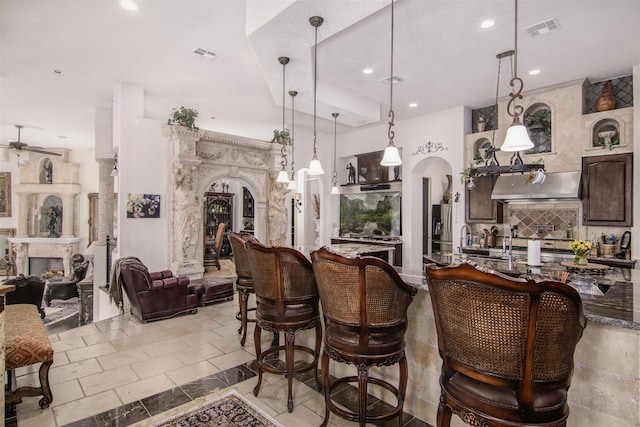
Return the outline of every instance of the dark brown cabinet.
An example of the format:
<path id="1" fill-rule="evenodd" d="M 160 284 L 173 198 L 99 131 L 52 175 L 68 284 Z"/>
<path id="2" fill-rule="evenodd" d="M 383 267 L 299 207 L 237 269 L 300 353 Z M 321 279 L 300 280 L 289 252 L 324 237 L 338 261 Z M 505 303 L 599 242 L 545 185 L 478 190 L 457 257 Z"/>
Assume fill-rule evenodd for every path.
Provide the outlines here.
<path id="1" fill-rule="evenodd" d="M 632 226 L 632 194 L 633 158 L 632 153 L 585 157 L 582 160 L 582 192 L 583 214 L 583 225 L 610 226 Z"/>
<path id="2" fill-rule="evenodd" d="M 475 188 L 471 189 L 466 188 L 466 223 L 503 223 L 503 203 L 491 199 L 491 195 L 496 179 L 496 175 L 486 175 L 484 176 L 478 176 L 474 177 Z"/>
<path id="3" fill-rule="evenodd" d="M 204 228 L 205 232 L 204 245 L 204 266 L 213 265 L 212 257 L 207 257 L 208 254 L 212 254 L 214 250 L 215 238 L 219 223 L 225 223 L 227 231 L 233 230 L 233 205 L 234 193 L 219 193 L 205 192 L 204 217 Z M 221 249 L 220 256 L 229 256 L 231 253 L 231 246 L 225 234 Z"/>
<path id="4" fill-rule="evenodd" d="M 384 151 L 357 155 L 357 166 L 358 164 L 357 173 L 358 177 L 357 181 L 359 184 L 370 183 L 380 183 L 389 181 L 389 167 L 383 166 L 379 163 L 383 157 Z"/>

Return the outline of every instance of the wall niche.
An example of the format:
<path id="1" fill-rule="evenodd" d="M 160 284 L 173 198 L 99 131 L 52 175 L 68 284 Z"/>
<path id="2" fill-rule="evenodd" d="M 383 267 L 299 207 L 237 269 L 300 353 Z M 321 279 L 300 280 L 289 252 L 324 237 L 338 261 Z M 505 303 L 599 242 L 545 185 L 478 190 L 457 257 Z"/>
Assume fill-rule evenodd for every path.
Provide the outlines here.
<path id="1" fill-rule="evenodd" d="M 612 149 L 614 146 L 618 146 L 621 144 L 620 137 L 620 125 L 617 120 L 610 118 L 606 118 L 595 123 L 592 132 L 592 147 L 596 147 Z"/>
<path id="2" fill-rule="evenodd" d="M 529 107 L 524 114 L 524 123 L 528 130 L 529 136 L 534 145 L 534 147 L 526 151 L 525 154 L 531 154 L 552 153 L 552 114 L 551 109 L 546 103 L 536 103 Z"/>

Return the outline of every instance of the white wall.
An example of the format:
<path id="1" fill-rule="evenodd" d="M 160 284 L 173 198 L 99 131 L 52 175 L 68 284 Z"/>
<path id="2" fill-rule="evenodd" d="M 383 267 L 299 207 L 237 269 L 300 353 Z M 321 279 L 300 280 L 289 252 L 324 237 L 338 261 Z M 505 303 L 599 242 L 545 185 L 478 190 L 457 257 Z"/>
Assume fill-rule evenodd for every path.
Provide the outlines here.
<path id="1" fill-rule="evenodd" d="M 458 193 L 465 194 L 456 173 L 464 168 L 464 139 L 466 118 L 469 112 L 463 107 L 456 107 L 451 109 L 411 119 L 396 121 L 395 126 L 395 144 L 401 148 L 403 163 L 401 171 L 403 199 L 402 203 L 403 239 L 403 268 L 411 270 L 422 270 L 422 178 L 425 174 L 424 159 L 439 157 L 449 163 L 453 172 L 453 183 L 452 194 Z M 339 136 L 340 142 L 337 147 L 338 155 L 342 160 L 356 154 L 383 150 L 387 144 L 387 124 L 350 132 Z M 328 206 L 329 211 L 333 216 L 330 221 L 322 221 L 323 236 L 331 236 L 331 224 L 338 221 L 339 217 L 335 215 L 336 210 Z M 436 144 L 442 144 L 442 150 L 428 152 L 426 144 L 430 141 Z M 324 197 L 332 204 L 339 203 L 339 198 Z M 343 171 L 337 170 L 342 176 L 338 182 L 347 182 Z M 454 242 L 458 235 L 455 223 L 453 226 Z M 324 188 L 328 196 L 331 185 Z M 462 196 L 459 203 L 465 203 Z M 323 240 L 323 244 L 327 244 L 328 240 Z"/>
<path id="2" fill-rule="evenodd" d="M 144 93 L 142 88 L 119 83 L 114 92 L 114 142 L 119 152 L 118 207 L 118 253 L 119 257 L 138 256 L 151 272 L 166 269 L 171 265 L 168 249 L 167 223 L 168 213 L 171 208 L 167 202 L 167 179 L 168 151 L 162 129 L 164 123 L 143 118 L 144 104 Z M 156 194 L 161 195 L 161 205 L 160 218 L 143 219 L 126 217 L 126 200 L 129 193 Z"/>

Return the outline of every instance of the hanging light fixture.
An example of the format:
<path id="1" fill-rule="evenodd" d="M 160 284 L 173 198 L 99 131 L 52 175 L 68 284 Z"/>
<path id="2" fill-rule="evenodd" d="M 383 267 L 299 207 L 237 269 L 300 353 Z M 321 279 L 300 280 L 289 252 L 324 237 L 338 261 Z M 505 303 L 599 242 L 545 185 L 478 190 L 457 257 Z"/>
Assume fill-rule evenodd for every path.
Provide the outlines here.
<path id="1" fill-rule="evenodd" d="M 308 19 L 310 23 L 315 29 L 314 59 L 314 102 L 313 125 L 313 157 L 309 166 L 308 175 L 320 175 L 324 174 L 320 161 L 317 157 L 316 119 L 317 99 L 317 38 L 318 28 L 324 21 L 322 17 L 317 16 L 313 16 Z"/>
<path id="2" fill-rule="evenodd" d="M 388 133 L 389 142 L 387 147 L 385 148 L 383 157 L 381 161 L 381 165 L 386 166 L 398 166 L 402 164 L 402 161 L 400 157 L 398 148 L 394 145 L 394 136 L 395 134 L 393 130 L 395 114 L 393 110 L 393 87 L 394 83 L 393 62 L 394 40 L 394 0 L 391 0 L 391 66 L 390 89 L 390 108 L 388 116 L 390 117 Z"/>
<path id="3" fill-rule="evenodd" d="M 291 131 L 290 139 L 291 141 L 291 175 L 287 189 L 297 191 L 297 182 L 295 181 L 294 158 L 294 144 L 295 122 L 294 118 L 295 114 L 294 100 L 298 92 L 292 89 L 289 93 L 291 97 L 291 110 L 292 114 Z"/>
<path id="4" fill-rule="evenodd" d="M 333 150 L 334 156 L 333 163 L 332 182 L 333 186 L 332 187 L 331 194 L 340 194 L 340 192 L 337 184 L 338 178 L 336 168 L 336 152 L 337 130 L 337 118 L 339 115 L 339 113 L 332 113 L 334 120 L 334 146 Z"/>
<path id="5" fill-rule="evenodd" d="M 286 135 L 287 133 L 285 127 L 285 69 L 290 60 L 288 57 L 283 56 L 278 58 L 278 60 L 283 67 L 282 78 L 282 119 L 281 148 L 281 162 L 282 168 L 277 177 L 276 182 L 281 183 L 289 183 L 289 178 L 286 169 L 287 162 L 285 149 L 286 145 Z"/>
<path id="6" fill-rule="evenodd" d="M 487 123 L 490 127 L 493 121 L 491 145 L 487 150 L 484 156 L 484 165 L 471 168 L 469 178 L 467 182 L 467 187 L 471 189 L 475 188 L 474 176 L 491 175 L 496 175 L 519 172 L 521 173 L 542 170 L 542 175 L 544 175 L 544 165 L 536 163 L 532 164 L 524 164 L 519 152 L 515 151 L 511 157 L 509 165 L 501 166 L 495 153 L 502 150 L 495 147 L 495 136 L 497 117 Z M 511 67 L 513 70 L 513 62 L 514 50 L 510 50 L 495 55 L 498 60 L 496 91 L 495 92 L 495 110 L 497 114 L 499 91 L 500 87 L 501 65 L 503 59 L 510 58 L 511 62 Z"/>
<path id="7" fill-rule="evenodd" d="M 511 152 L 525 150 L 535 147 L 533 143 L 529 137 L 527 129 L 520 120 L 520 116 L 524 110 L 522 106 L 516 104 L 516 100 L 524 98 L 522 97 L 523 81 L 517 75 L 517 44 L 518 22 L 518 0 L 515 0 L 515 17 L 514 46 L 514 57 L 513 61 L 514 67 L 514 75 L 510 82 L 512 90 L 510 94 L 511 98 L 507 105 L 507 113 L 514 119 L 507 132 L 505 140 L 501 148 L 502 151 Z"/>

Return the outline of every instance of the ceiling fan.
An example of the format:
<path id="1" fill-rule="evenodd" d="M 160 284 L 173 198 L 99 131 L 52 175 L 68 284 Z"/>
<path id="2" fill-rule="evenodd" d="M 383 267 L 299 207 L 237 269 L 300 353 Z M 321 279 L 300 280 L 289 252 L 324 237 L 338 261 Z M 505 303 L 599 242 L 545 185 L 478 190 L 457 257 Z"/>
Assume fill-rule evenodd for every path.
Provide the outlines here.
<path id="1" fill-rule="evenodd" d="M 49 151 L 43 150 L 42 147 L 29 146 L 29 145 L 25 143 L 20 141 L 20 133 L 23 126 L 21 125 L 14 125 L 18 130 L 18 141 L 10 141 L 8 145 L 0 144 L 0 147 L 16 150 L 18 156 L 20 151 L 26 151 L 57 156 L 61 156 L 61 154 Z"/>

